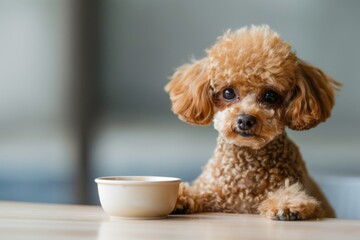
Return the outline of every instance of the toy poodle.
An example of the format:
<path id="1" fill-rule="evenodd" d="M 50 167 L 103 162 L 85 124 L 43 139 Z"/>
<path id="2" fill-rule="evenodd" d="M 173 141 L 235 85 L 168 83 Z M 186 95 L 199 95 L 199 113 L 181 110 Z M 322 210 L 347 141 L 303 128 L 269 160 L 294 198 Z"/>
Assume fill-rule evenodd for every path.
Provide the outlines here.
<path id="1" fill-rule="evenodd" d="M 341 85 L 319 69 L 299 59 L 291 49 L 290 44 L 280 38 L 278 34 L 265 25 L 239 29 L 235 31 L 227 31 L 211 48 L 206 50 L 207 56 L 200 60 L 179 67 L 172 76 L 165 89 L 169 93 L 173 111 L 183 121 L 197 125 L 207 125 L 213 121 L 214 127 L 219 133 L 215 152 L 199 176 L 191 185 L 182 182 L 174 213 L 216 212 L 260 214 L 267 218 L 277 220 L 302 220 L 312 218 L 335 217 L 334 212 L 319 188 L 309 175 L 298 148 L 288 137 L 285 131 L 285 127 L 295 130 L 306 130 L 314 127 L 328 118 L 335 103 L 334 94 Z"/>

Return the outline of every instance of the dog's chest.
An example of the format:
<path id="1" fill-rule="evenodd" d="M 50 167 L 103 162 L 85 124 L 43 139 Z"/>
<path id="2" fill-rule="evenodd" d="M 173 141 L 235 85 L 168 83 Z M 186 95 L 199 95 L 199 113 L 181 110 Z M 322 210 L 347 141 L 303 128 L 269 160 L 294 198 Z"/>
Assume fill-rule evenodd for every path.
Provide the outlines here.
<path id="1" fill-rule="evenodd" d="M 295 149 L 290 145 L 283 141 L 278 141 L 267 147 L 256 151 L 251 149 L 235 147 L 231 145 L 224 144 L 215 153 L 214 158 L 210 161 L 212 166 L 206 169 L 211 171 L 213 186 L 217 196 L 218 201 L 222 202 L 223 208 L 234 209 L 234 204 L 238 206 L 238 211 L 251 213 L 255 212 L 259 203 L 264 200 L 268 192 L 274 191 L 284 184 L 286 177 L 292 182 L 301 181 L 301 167 L 299 163 Z"/>

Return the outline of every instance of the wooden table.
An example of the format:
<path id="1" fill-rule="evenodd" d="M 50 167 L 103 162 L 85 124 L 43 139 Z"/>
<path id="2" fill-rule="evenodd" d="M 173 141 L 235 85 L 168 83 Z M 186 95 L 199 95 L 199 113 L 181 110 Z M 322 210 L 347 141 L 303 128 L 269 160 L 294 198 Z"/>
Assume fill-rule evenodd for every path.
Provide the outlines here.
<path id="1" fill-rule="evenodd" d="M 360 221 L 333 219 L 326 219 L 318 221 L 281 222 L 268 220 L 256 215 L 211 213 L 191 215 L 175 215 L 161 220 L 110 220 L 99 206 L 63 205 L 37 204 L 30 203 L 0 202 L 0 240 L 17 239 L 46 239 L 50 240 L 57 239 L 95 239 L 99 240 L 126 239 L 168 239 L 172 240 L 181 239 L 262 239 L 284 239 L 288 240 L 295 239 L 323 239 L 328 240 L 337 239 L 343 240 L 350 239 L 360 240 Z"/>

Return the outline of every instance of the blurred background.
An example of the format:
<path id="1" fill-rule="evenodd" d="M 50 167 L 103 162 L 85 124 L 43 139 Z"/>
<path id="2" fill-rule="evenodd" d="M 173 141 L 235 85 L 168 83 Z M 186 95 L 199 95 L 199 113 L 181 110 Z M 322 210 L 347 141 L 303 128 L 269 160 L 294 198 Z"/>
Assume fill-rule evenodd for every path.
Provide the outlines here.
<path id="1" fill-rule="evenodd" d="M 213 153 L 217 134 L 212 126 L 198 127 L 185 124 L 170 112 L 170 102 L 163 88 L 176 67 L 188 62 L 192 58 L 204 57 L 204 49 L 210 47 L 219 35 L 228 29 L 236 29 L 253 24 L 268 24 L 286 40 L 290 42 L 299 57 L 317 66 L 344 84 L 331 118 L 312 131 L 298 132 L 288 131 L 290 136 L 299 146 L 310 172 L 321 186 L 341 218 L 360 219 L 360 138 L 359 133 L 360 71 L 360 28 L 359 1 L 313 0 L 253 0 L 249 1 L 229 0 L 220 1 L 212 0 L 110 0 L 96 1 L 74 0 L 0 0 L 0 200 L 65 203 L 99 204 L 94 177 L 108 175 L 159 175 L 179 177 L 186 181 L 194 180 Z"/>

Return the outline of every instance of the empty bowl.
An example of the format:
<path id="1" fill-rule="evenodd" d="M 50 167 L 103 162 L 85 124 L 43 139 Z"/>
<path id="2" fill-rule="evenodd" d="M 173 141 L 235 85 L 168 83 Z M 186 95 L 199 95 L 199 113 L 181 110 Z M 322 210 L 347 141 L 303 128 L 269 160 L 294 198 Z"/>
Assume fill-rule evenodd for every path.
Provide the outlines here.
<path id="1" fill-rule="evenodd" d="M 165 218 L 174 208 L 177 200 L 179 185 L 182 179 L 170 177 L 140 176 L 110 176 L 108 177 L 101 177 L 94 179 L 98 186 L 98 191 L 101 205 L 104 211 L 112 218 L 139 219 L 144 219 Z"/>

